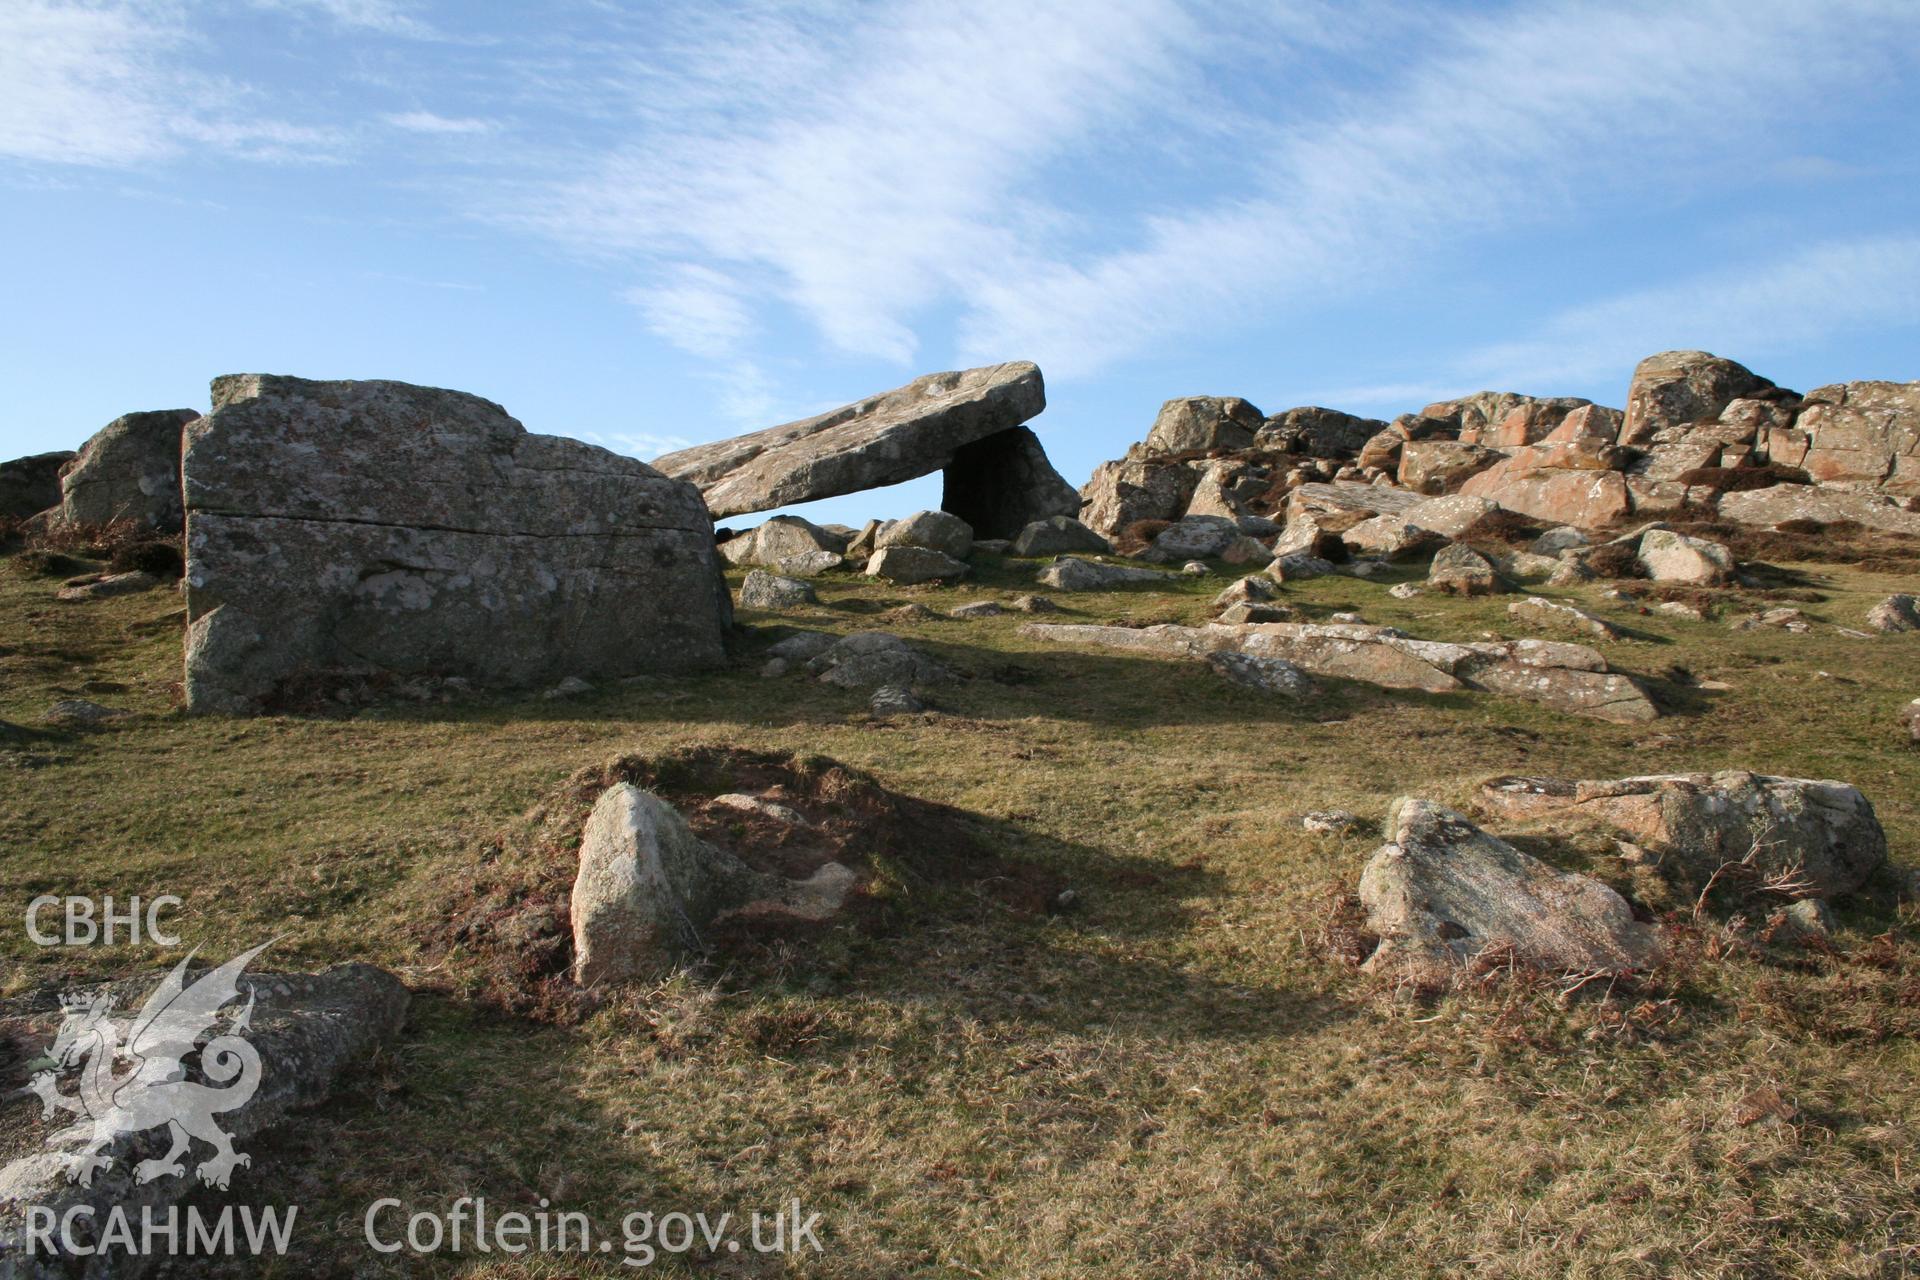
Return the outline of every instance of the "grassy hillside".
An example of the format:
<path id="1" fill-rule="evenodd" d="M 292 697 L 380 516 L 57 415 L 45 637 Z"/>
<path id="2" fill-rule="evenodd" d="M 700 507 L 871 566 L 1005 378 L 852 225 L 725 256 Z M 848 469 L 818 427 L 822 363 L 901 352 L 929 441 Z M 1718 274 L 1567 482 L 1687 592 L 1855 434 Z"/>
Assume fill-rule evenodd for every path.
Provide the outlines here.
<path id="1" fill-rule="evenodd" d="M 18 922 L 36 894 L 180 895 L 177 931 L 218 957 L 274 936 L 273 964 L 304 969 L 355 958 L 394 968 L 417 990 L 409 1035 L 310 1120 L 255 1144 L 254 1184 L 302 1203 L 301 1253 L 280 1274 L 576 1275 L 576 1260 L 375 1259 L 360 1242 L 360 1212 L 377 1195 L 428 1207 L 476 1193 L 505 1208 L 548 1200 L 610 1222 L 635 1207 L 749 1211 L 799 1199 L 827 1225 L 825 1253 L 786 1261 L 742 1255 L 717 1259 L 719 1274 L 895 1275 L 1894 1276 L 1920 1269 L 1920 931 L 1897 887 L 1920 865 L 1920 755 L 1899 736 L 1894 714 L 1920 691 L 1920 636 L 1839 636 L 1913 575 L 1794 565 L 1809 636 L 1641 615 L 1593 587 L 1555 593 L 1634 630 L 1602 648 L 1617 668 L 1644 677 L 1669 714 L 1647 726 L 1608 725 L 1482 694 L 1423 696 L 1334 683 L 1306 704 L 1260 699 L 1193 664 L 1045 646 L 1016 634 L 1025 617 L 891 624 L 880 614 L 912 600 L 938 608 L 1030 590 L 1036 564 L 982 556 L 978 580 L 948 591 L 825 579 L 819 609 L 742 622 L 898 631 L 971 678 L 931 693 L 939 714 L 875 722 L 860 694 L 756 674 L 768 631 L 746 641 L 736 670 L 605 685 L 578 700 L 493 696 L 326 718 L 204 719 L 178 713 L 180 601 L 170 590 L 80 604 L 55 602 L 56 581 L 0 567 L 0 718 L 27 729 L 0 748 L 0 997 L 157 964 L 151 948 L 37 949 Z M 575 1026 L 512 1017 L 482 997 L 472 957 L 440 945 L 459 883 L 568 774 L 621 752 L 660 753 L 694 743 L 824 754 L 871 772 L 893 789 L 969 810 L 996 851 L 1064 877 L 1078 899 L 1070 912 L 1022 914 L 979 884 L 908 885 L 877 929 L 747 951 L 618 997 Z M 1497 973 L 1457 994 L 1420 998 L 1381 988 L 1340 954 L 1346 899 L 1378 837 L 1308 835 L 1296 816 L 1335 805 L 1377 821 L 1401 793 L 1466 802 L 1476 780 L 1508 771 L 1589 777 L 1727 767 L 1852 781 L 1876 804 L 1897 866 L 1840 909 L 1832 952 L 1765 949 L 1717 917 L 1690 931 L 1689 964 L 1631 989 L 1578 989 Z M 1329 577 L 1285 589 L 1310 617 L 1348 609 L 1430 639 L 1515 635 L 1504 599 L 1389 598 L 1392 582 Z M 1165 591 L 1059 596 L 1074 621 L 1200 621 L 1226 569 Z M 43 730 L 45 708 L 81 696 L 139 713 L 99 732 Z M 1551 852 L 1648 900 L 1603 849 Z"/>

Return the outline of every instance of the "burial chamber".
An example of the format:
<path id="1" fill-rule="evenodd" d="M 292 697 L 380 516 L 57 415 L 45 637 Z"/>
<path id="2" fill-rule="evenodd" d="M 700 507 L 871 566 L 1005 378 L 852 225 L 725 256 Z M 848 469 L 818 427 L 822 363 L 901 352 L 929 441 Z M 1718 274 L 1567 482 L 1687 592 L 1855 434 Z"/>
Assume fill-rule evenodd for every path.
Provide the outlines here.
<path id="1" fill-rule="evenodd" d="M 1045 409 L 1041 370 L 1032 362 L 1012 362 L 961 371 L 928 374 L 900 387 L 810 418 L 667 454 L 651 463 L 660 473 L 695 484 L 716 520 L 894 485 L 943 470 L 943 509 L 966 520 L 979 538 L 1012 537 L 1031 521 L 1078 513 L 1080 496 L 1052 467 L 1036 435 L 1023 424 Z"/>

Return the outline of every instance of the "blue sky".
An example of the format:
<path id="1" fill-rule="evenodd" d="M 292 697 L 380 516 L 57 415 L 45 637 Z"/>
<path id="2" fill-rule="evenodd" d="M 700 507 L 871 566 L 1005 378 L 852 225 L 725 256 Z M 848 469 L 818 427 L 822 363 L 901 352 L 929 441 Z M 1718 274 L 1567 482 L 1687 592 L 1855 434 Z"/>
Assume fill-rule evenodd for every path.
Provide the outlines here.
<path id="1" fill-rule="evenodd" d="M 1633 361 L 1668 346 L 1706 347 L 1799 388 L 1846 378 L 1920 379 L 1920 4 L 1905 0 L 1411 5 L 1360 0 L 1042 0 L 914 3 L 434 3 L 429 0 L 0 0 L 0 377 L 7 391 L 0 454 L 70 446 L 129 409 L 204 405 L 210 377 L 237 371 L 390 378 L 470 390 L 501 402 L 528 426 L 645 456 L 811 413 L 935 370 L 1024 357 L 1046 371 L 1051 408 L 1034 425 L 1070 481 L 1143 436 L 1160 401 L 1180 394 L 1242 394 L 1268 412 L 1314 402 L 1385 417 L 1483 386 L 1621 402 Z M 938 504 L 938 479 L 816 506 L 816 518 L 849 520 Z"/>

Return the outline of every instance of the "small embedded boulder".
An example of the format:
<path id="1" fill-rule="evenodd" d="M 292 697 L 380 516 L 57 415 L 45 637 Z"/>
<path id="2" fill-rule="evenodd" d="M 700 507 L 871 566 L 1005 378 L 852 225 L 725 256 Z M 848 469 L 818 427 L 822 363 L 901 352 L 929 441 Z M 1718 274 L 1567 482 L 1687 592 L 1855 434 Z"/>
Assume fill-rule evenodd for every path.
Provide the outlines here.
<path id="1" fill-rule="evenodd" d="M 1014 556 L 1029 557 L 1050 556 L 1078 552 L 1096 554 L 1110 554 L 1113 548 L 1107 539 L 1076 519 L 1068 516 L 1055 516 L 1048 519 L 1031 523 L 1021 530 L 1012 543 L 1011 552 Z"/>
<path id="2" fill-rule="evenodd" d="M 1570 526 L 1559 526 L 1547 530 L 1534 540 L 1528 549 L 1534 554 L 1559 558 L 1566 552 L 1589 546 L 1591 540 L 1581 531 Z"/>
<path id="3" fill-rule="evenodd" d="M 1797 607 L 1779 607 L 1734 619 L 1729 625 L 1729 630 L 1748 631 L 1764 629 L 1776 629 L 1798 634 L 1806 634 L 1812 632 L 1812 625 Z"/>
<path id="4" fill-rule="evenodd" d="M 1617 640 L 1622 634 L 1618 627 L 1572 605 L 1535 596 L 1528 597 L 1508 604 L 1508 615 L 1516 621 L 1548 629 L 1585 634 L 1604 640 Z"/>
<path id="5" fill-rule="evenodd" d="M 1299 818 L 1301 828 L 1311 834 L 1341 836 L 1367 832 L 1373 825 L 1350 811 L 1339 809 L 1311 810 Z"/>
<path id="6" fill-rule="evenodd" d="M 872 715 L 882 718 L 923 713 L 927 710 L 926 704 L 908 687 L 901 685 L 883 685 L 876 689 L 870 699 L 869 705 Z"/>
<path id="7" fill-rule="evenodd" d="M 948 617 L 958 620 L 980 619 L 999 616 L 1007 611 L 998 603 L 990 600 L 973 602 L 959 606 L 949 611 Z"/>
<path id="8" fill-rule="evenodd" d="M 786 636 L 769 647 L 766 652 L 768 657 L 793 662 L 806 662 L 826 651 L 839 641 L 839 637 L 827 632 L 804 630 Z"/>
<path id="9" fill-rule="evenodd" d="M 1725 866 L 1745 862 L 1759 877 L 1803 881 L 1809 893 L 1830 898 L 1858 889 L 1887 859 L 1887 839 L 1870 802 L 1853 786 L 1837 781 L 1787 778 L 1730 770 L 1712 774 L 1653 775 L 1606 781 L 1568 781 L 1539 778 L 1500 778 L 1483 785 L 1482 800 L 1491 810 L 1513 819 L 1589 823 L 1654 853 L 1700 886 Z"/>
<path id="10" fill-rule="evenodd" d="M 875 540 L 876 551 L 897 547 L 912 547 L 935 551 L 957 560 L 963 560 L 973 551 L 974 531 L 966 521 L 945 511 L 923 510 L 903 519 L 891 522 L 879 531 Z"/>
<path id="11" fill-rule="evenodd" d="M 1407 977 L 1422 983 L 1441 983 L 1480 954 L 1510 948 L 1515 961 L 1551 971 L 1613 973 L 1649 969 L 1661 955 L 1660 942 L 1653 927 L 1636 921 L 1626 900 L 1598 880 L 1555 868 L 1486 833 L 1458 813 L 1423 799 L 1405 797 L 1396 802 L 1388 820 L 1392 840 L 1373 855 L 1362 872 L 1358 893 L 1380 945 L 1364 968 L 1386 977 Z"/>
<path id="12" fill-rule="evenodd" d="M 1244 602 L 1230 605 L 1218 612 L 1215 620 L 1226 625 L 1258 623 L 1293 622 L 1300 620 L 1299 612 L 1291 606 L 1281 604 Z"/>
<path id="13" fill-rule="evenodd" d="M 1370 518 L 1355 525 L 1339 537 L 1347 550 L 1393 561 L 1412 559 L 1446 544 L 1448 537 L 1414 522 L 1410 515 L 1389 513 Z"/>
<path id="14" fill-rule="evenodd" d="M 804 580 L 782 576 L 757 568 L 749 572 L 741 587 L 739 600 L 743 608 L 766 610 L 774 610 L 818 604 L 818 597 L 812 585 Z"/>
<path id="15" fill-rule="evenodd" d="M 1464 543 L 1454 543 L 1444 548 L 1434 556 L 1427 580 L 1433 588 L 1454 594 L 1470 596 L 1492 594 L 1504 591 L 1506 587 L 1492 561 Z"/>
<path id="16" fill-rule="evenodd" d="M 1280 584 L 1267 575 L 1251 575 L 1240 579 L 1221 591 L 1213 600 L 1213 606 L 1217 612 L 1239 604 L 1267 603 L 1276 599 L 1281 595 Z"/>
<path id="17" fill-rule="evenodd" d="M 823 528 L 798 516 L 777 516 L 719 545 L 719 554 L 727 563 L 738 566 L 760 566 L 789 577 L 812 577 L 842 566 L 847 542 Z"/>
<path id="18" fill-rule="evenodd" d="M 163 585 L 162 579 L 146 572 L 135 571 L 107 575 L 63 586 L 55 595 L 58 600 L 66 602 L 81 602 L 148 591 Z"/>
<path id="19" fill-rule="evenodd" d="M 1866 617 L 1868 625 L 1882 632 L 1908 632 L 1920 630 L 1920 601 L 1912 594 L 1895 594 L 1876 604 Z"/>
<path id="20" fill-rule="evenodd" d="M 724 909 L 752 896 L 761 878 L 737 858 L 698 839 L 677 811 L 648 791 L 623 781 L 602 792 L 588 819 L 580 846 L 579 867 L 570 898 L 574 981 L 582 987 L 659 975 L 702 949 L 701 929 Z"/>
<path id="21" fill-rule="evenodd" d="M 1636 561 L 1647 577 L 1654 581 L 1718 587 L 1733 580 L 1735 565 L 1731 552 L 1723 544 L 1665 529 L 1653 529 L 1645 533 L 1640 540 Z"/>
<path id="22" fill-rule="evenodd" d="M 1142 554 L 1140 558 L 1159 563 L 1182 562 L 1198 558 L 1219 556 L 1240 541 L 1243 537 L 1236 521 L 1225 517 L 1204 515 L 1191 515 L 1174 522 L 1155 536 L 1150 546 Z"/>
<path id="23" fill-rule="evenodd" d="M 1790 928 L 1803 935 L 1826 937 L 1838 926 L 1833 913 L 1827 902 L 1818 898 L 1805 898 L 1790 904 L 1784 912 L 1785 922 Z"/>
<path id="24" fill-rule="evenodd" d="M 54 702 L 43 715 L 44 721 L 57 727 L 78 728 L 96 727 L 118 720 L 129 718 L 134 714 L 124 709 L 112 708 L 86 699 L 71 699 Z"/>
<path id="25" fill-rule="evenodd" d="M 1231 683 L 1261 692 L 1297 700 L 1312 695 L 1316 689 L 1310 677 L 1297 666 L 1284 660 L 1223 650 L 1207 654 L 1207 665 L 1217 675 Z"/>
<path id="26" fill-rule="evenodd" d="M 841 639 L 809 661 L 805 669 L 822 683 L 850 689 L 871 689 L 890 684 L 910 686 L 950 682 L 954 677 L 953 672 L 895 635 L 884 632 L 859 632 Z"/>
<path id="27" fill-rule="evenodd" d="M 1119 587 L 1168 582 L 1172 576 L 1163 572 L 1127 566 L 1103 564 L 1075 557 L 1063 556 L 1041 571 L 1036 580 L 1042 585 L 1069 591 L 1107 590 Z"/>
<path id="28" fill-rule="evenodd" d="M 1899 716 L 1900 723 L 1905 727 L 1910 743 L 1920 747 L 1920 699 L 1915 699 L 1902 710 Z"/>
<path id="29" fill-rule="evenodd" d="M 563 700 L 587 695 L 594 692 L 595 688 L 592 683 L 576 675 L 571 675 L 564 678 L 543 693 L 542 697 L 547 700 Z"/>
<path id="30" fill-rule="evenodd" d="M 882 546 L 867 562 L 865 574 L 899 585 L 915 585 L 938 581 L 956 581 L 967 576 L 970 570 L 967 564 L 940 551 L 913 545 Z"/>

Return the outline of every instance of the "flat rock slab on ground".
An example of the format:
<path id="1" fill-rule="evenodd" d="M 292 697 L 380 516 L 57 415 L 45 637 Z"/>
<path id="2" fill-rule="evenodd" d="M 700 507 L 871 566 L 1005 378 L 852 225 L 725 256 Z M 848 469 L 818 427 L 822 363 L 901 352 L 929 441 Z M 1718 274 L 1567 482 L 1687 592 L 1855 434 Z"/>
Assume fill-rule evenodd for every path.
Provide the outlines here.
<path id="1" fill-rule="evenodd" d="M 1636 921 L 1626 900 L 1599 881 L 1555 868 L 1486 833 L 1458 813 L 1425 800 L 1408 797 L 1397 801 L 1389 817 L 1390 842 L 1377 851 L 1363 869 L 1358 893 L 1380 945 L 1364 967 L 1385 977 L 1408 977 L 1421 982 L 1442 981 L 1479 955 L 1508 949 L 1519 963 L 1567 973 L 1620 972 L 1650 968 L 1662 951 L 1654 928 Z"/>
<path id="2" fill-rule="evenodd" d="M 1039 584 L 1067 591 L 1092 591 L 1147 584 L 1164 584 L 1175 579 L 1175 575 L 1160 571 L 1095 562 L 1071 556 L 1062 556 L 1038 574 L 1036 580 Z"/>
<path id="3" fill-rule="evenodd" d="M 859 632 L 838 640 L 807 662 L 806 671 L 823 683 L 849 689 L 871 690 L 886 685 L 914 686 L 947 683 L 954 679 L 954 672 L 897 636 L 883 632 Z"/>
<path id="4" fill-rule="evenodd" d="M 1508 604 L 1508 615 L 1516 621 L 1543 628 L 1588 635 L 1605 640 L 1618 639 L 1622 633 L 1618 627 L 1575 606 L 1541 597 L 1529 596 Z"/>
<path id="5" fill-rule="evenodd" d="M 1219 651 L 1207 655 L 1208 665 L 1215 673 L 1230 683 L 1260 692 L 1277 695 L 1291 699 L 1310 697 L 1316 690 L 1310 678 L 1297 666 L 1282 659 L 1254 656 L 1231 651 Z"/>
<path id="6" fill-rule="evenodd" d="M 869 559 L 865 568 L 865 574 L 899 585 L 916 585 L 939 581 L 953 582 L 965 578 L 971 571 L 967 564 L 940 551 L 920 546 L 893 545 L 880 548 Z"/>
<path id="7" fill-rule="evenodd" d="M 490 685 L 536 686 L 574 673 L 591 679 L 720 665 L 732 607 L 715 553 L 712 525 L 696 490 L 641 463 L 574 440 L 530 434 L 499 406 L 473 395 L 390 382 L 318 382 L 260 374 L 215 379 L 212 413 L 189 426 L 183 470 L 187 512 L 187 704 L 193 711 L 255 713 L 289 681 L 340 670 L 457 676 Z"/>
<path id="8" fill-rule="evenodd" d="M 1856 889 L 1887 860 L 1887 839 L 1869 800 L 1854 786 L 1838 781 L 1784 778 L 1731 770 L 1712 774 L 1653 775 L 1613 780 L 1586 781 L 1517 777 L 1494 779 L 1481 788 L 1482 801 L 1490 810 L 1512 820 L 1540 820 L 1551 826 L 1586 823 L 1633 842 L 1677 866 L 1697 886 L 1725 867 L 1747 860 L 1756 876 L 1801 878 L 1814 896 L 1833 897 Z"/>
<path id="9" fill-rule="evenodd" d="M 740 592 L 740 603 L 743 608 L 772 610 L 818 604 L 818 599 L 812 584 L 802 579 L 785 577 L 757 568 L 749 572 L 743 582 Z"/>
<path id="10" fill-rule="evenodd" d="M 807 419 L 664 455 L 653 463 L 663 473 L 695 484 L 715 517 L 753 512 L 893 485 L 944 469 L 961 448 L 1018 426 L 1045 409 L 1045 393 L 1039 368 L 1026 361 L 927 375 L 903 387 Z"/>
<path id="11" fill-rule="evenodd" d="M 1766 488 L 1729 493 L 1721 498 L 1716 511 L 1720 518 L 1737 523 L 1761 527 L 1774 527 L 1792 521 L 1810 521 L 1823 524 L 1847 521 L 1890 532 L 1920 536 L 1920 511 L 1909 510 L 1904 502 L 1881 493 L 1805 485 L 1783 484 Z"/>
<path id="12" fill-rule="evenodd" d="M 1474 689 L 1540 702 L 1570 713 L 1623 723 L 1649 721 L 1659 714 L 1643 690 L 1628 677 L 1610 672 L 1603 657 L 1585 645 L 1529 640 L 1460 644 L 1416 639 L 1394 629 L 1357 624 L 1217 623 L 1199 627 L 1165 624 L 1141 628 L 1079 624 L 1026 624 L 1019 633 L 1030 638 L 1198 659 L 1222 650 L 1284 660 L 1316 675 L 1434 693 Z"/>

